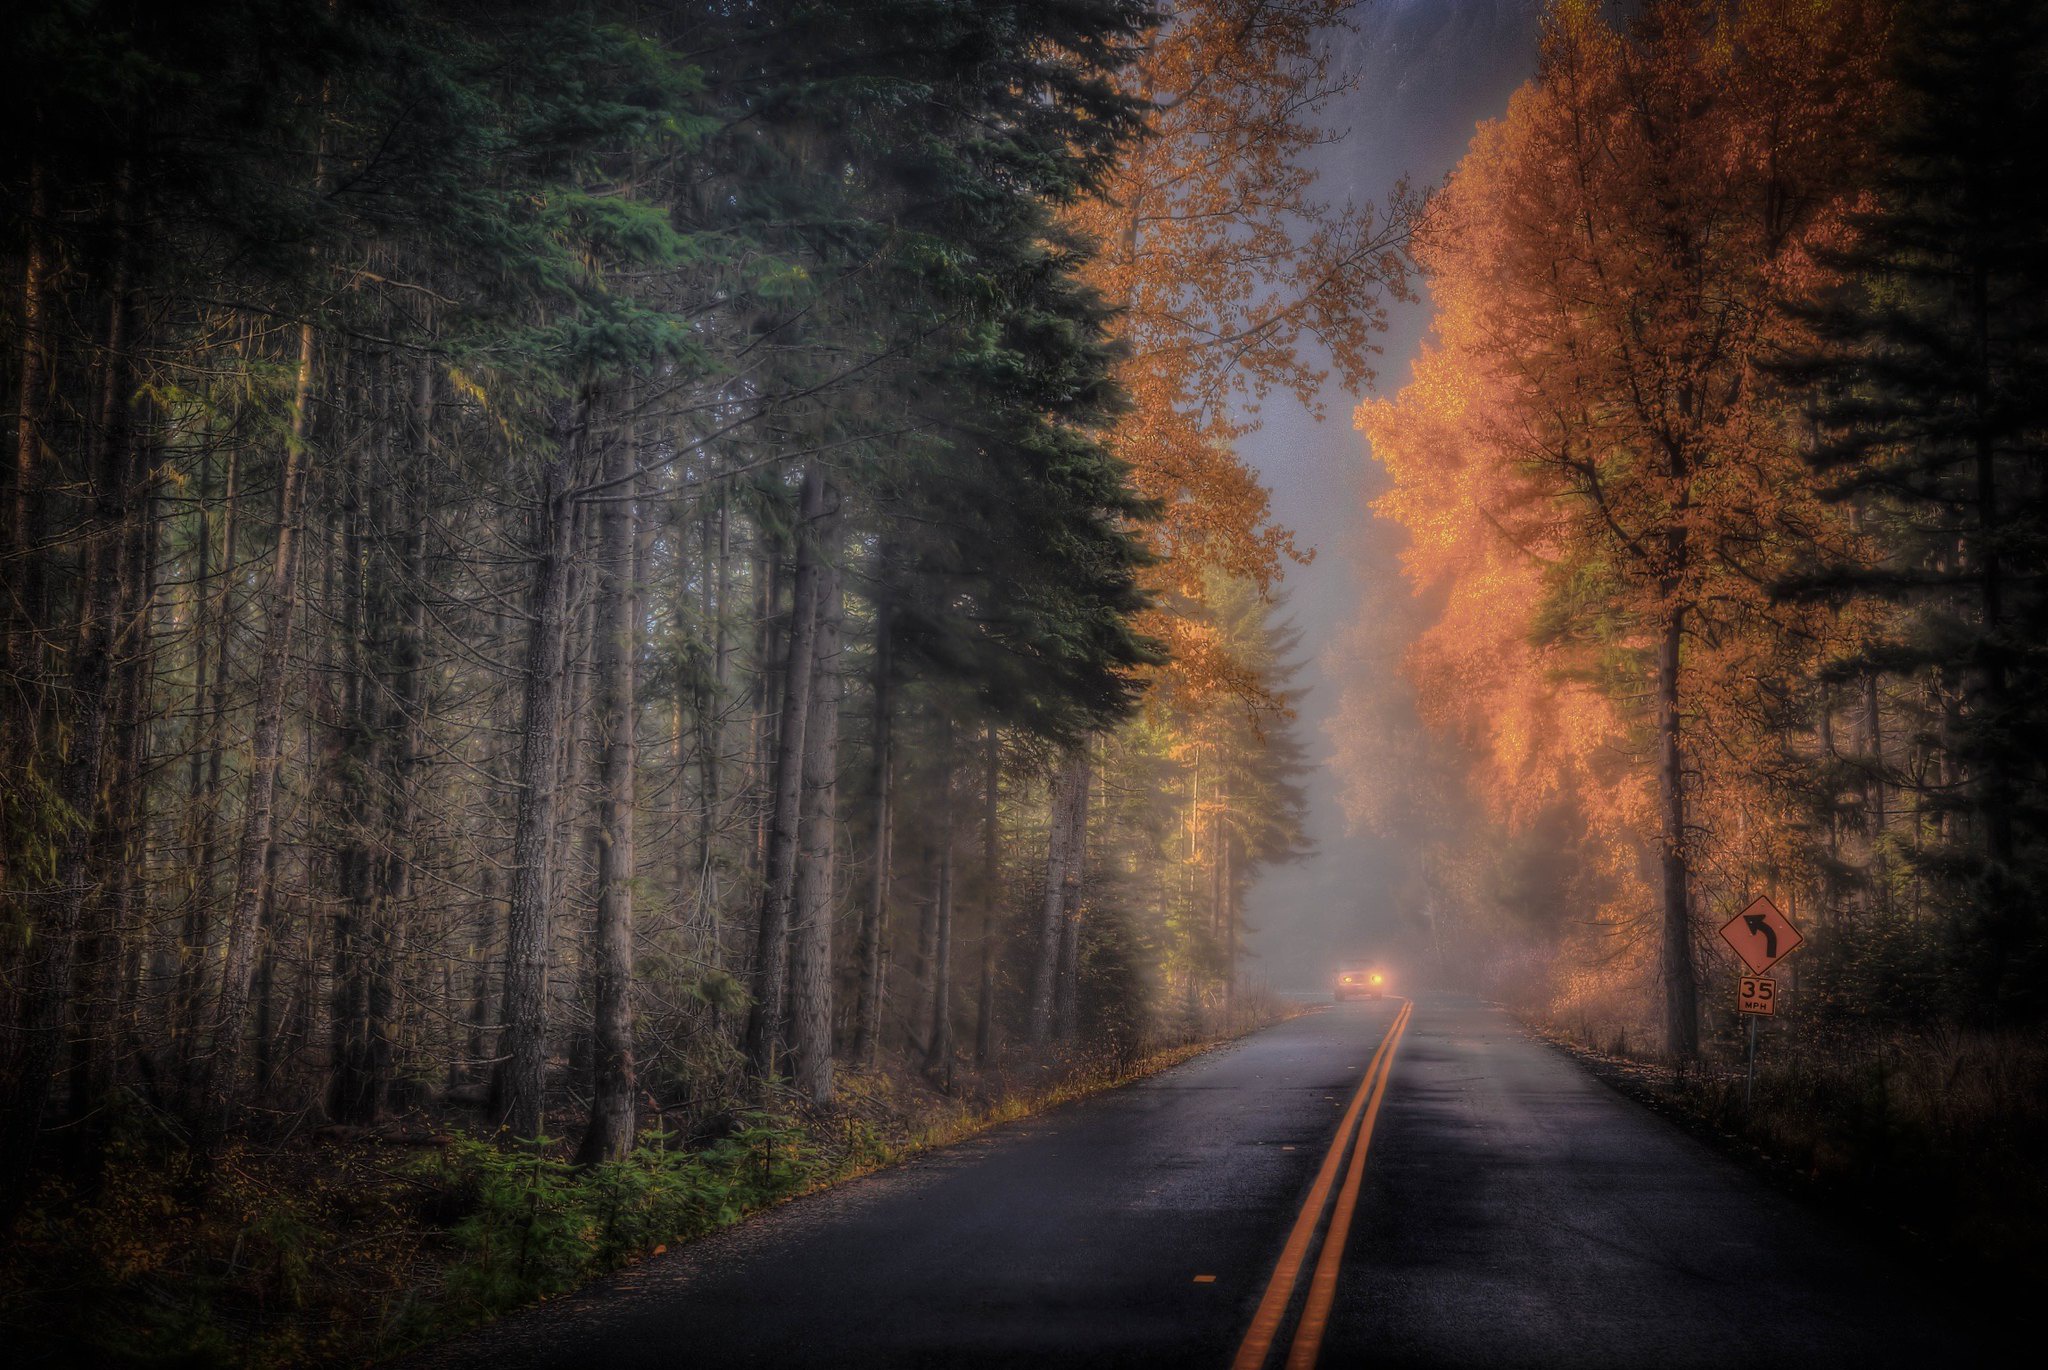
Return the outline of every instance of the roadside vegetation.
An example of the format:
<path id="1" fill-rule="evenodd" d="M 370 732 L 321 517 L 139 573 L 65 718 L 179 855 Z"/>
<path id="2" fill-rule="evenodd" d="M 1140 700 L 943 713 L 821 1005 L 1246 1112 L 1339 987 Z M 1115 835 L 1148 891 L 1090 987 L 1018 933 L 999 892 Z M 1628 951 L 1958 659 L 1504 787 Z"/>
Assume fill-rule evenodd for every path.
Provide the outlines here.
<path id="1" fill-rule="evenodd" d="M 349 1133 L 329 1129 L 230 1144 L 203 1176 L 191 1151 L 139 1110 L 112 1120 L 98 1175 L 50 1178 L 30 1201 L 0 1280 L 0 1323 L 12 1348 L 32 1361 L 105 1365 L 343 1366 L 378 1361 L 682 1246 L 771 1206 L 1182 1063 L 1209 1048 L 1298 1011 L 1255 992 L 1244 995 L 1234 1017 L 1181 1026 L 1124 1050 L 1059 1056 L 1034 1067 L 961 1074 L 948 1092 L 903 1065 L 847 1073 L 829 1109 L 737 1107 L 693 1135 L 646 1129 L 626 1157 L 579 1166 L 558 1145 L 508 1147 L 444 1113 L 418 1111 Z"/>
<path id="2" fill-rule="evenodd" d="M 1701 1062 L 1682 1072 L 1621 1026 L 1532 1022 L 1542 1035 L 1585 1061 L 1603 1079 L 1749 1164 L 1783 1187 L 1846 1217 L 1877 1240 L 1932 1264 L 1931 1286 L 1965 1288 L 1991 1300 L 2022 1296 L 2048 1278 L 2048 1253 L 2039 1238 L 2048 1216 L 2048 1048 L 2037 1033 L 2008 1029 L 1851 1027 L 1838 1023 L 1779 1022 L 1762 1035 L 1753 1086 L 1732 1026 Z"/>

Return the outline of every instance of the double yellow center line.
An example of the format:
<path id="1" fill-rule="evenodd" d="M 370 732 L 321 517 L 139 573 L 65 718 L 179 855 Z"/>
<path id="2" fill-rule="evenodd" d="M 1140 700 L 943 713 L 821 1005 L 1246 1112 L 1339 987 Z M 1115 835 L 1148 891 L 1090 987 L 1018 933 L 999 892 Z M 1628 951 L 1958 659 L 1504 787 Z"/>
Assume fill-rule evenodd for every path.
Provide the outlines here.
<path id="1" fill-rule="evenodd" d="M 1313 1370 L 1335 1295 L 1337 1277 L 1362 1182 L 1369 1143 L 1386 1088 L 1394 1054 L 1412 1011 L 1412 1001 L 1405 999 L 1349 1104 L 1292 1230 L 1233 1363 L 1233 1370 L 1263 1370 L 1299 1283 L 1301 1272 L 1325 1210 L 1348 1146 L 1351 1160 L 1329 1220 L 1303 1309 L 1285 1363 L 1287 1370 Z"/>

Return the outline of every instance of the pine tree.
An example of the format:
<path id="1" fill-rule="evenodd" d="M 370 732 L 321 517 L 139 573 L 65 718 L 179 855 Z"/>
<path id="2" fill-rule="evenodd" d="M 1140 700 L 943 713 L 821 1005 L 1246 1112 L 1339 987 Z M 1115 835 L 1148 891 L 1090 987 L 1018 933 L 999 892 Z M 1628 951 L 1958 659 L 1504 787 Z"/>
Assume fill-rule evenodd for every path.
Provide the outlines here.
<path id="1" fill-rule="evenodd" d="M 2048 363 L 2048 100 L 2048 19 L 2036 5 L 1998 0 L 1919 0 L 1905 6 L 1895 47 L 1894 104 L 1881 135 L 1872 209 L 1853 217 L 1848 245 L 1826 258 L 1848 283 L 1795 309 L 1816 343 L 1785 371 L 1811 388 L 1819 437 L 1812 456 L 1835 498 L 1857 509 L 1867 555 L 1817 566 L 1786 585 L 1789 593 L 1869 606 L 1877 622 L 1863 644 L 1834 663 L 1835 677 L 1868 684 L 1874 728 L 1880 683 L 1924 681 L 1933 705 L 1900 725 L 1930 739 L 1940 759 L 1922 779 L 1884 762 L 1852 808 L 1867 826 L 1879 827 L 1886 791 L 1903 788 L 1929 821 L 1913 825 L 1906 856 L 1951 902 L 1953 947 L 1980 1004 L 1999 1014 L 2039 1013 L 2048 937 L 2041 901 L 2048 888 L 2048 695 L 2048 597 L 2040 589 L 2048 558 L 2048 486 L 2042 476 L 2048 402 L 2038 381 Z"/>

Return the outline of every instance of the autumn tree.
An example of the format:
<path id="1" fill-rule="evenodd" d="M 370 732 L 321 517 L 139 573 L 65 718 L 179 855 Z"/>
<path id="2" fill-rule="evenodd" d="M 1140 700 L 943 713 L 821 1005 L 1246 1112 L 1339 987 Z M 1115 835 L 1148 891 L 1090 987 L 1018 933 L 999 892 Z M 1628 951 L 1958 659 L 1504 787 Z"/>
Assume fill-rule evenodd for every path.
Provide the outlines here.
<path id="1" fill-rule="evenodd" d="M 1121 309 L 1116 331 L 1129 352 L 1117 375 L 1131 397 L 1131 414 L 1115 429 L 1114 450 L 1131 467 L 1136 488 L 1163 511 L 1151 540 L 1162 561 L 1152 583 L 1196 598 L 1211 567 L 1268 588 L 1287 560 L 1304 556 L 1286 529 L 1270 523 L 1267 493 L 1234 444 L 1256 425 L 1258 405 L 1277 390 L 1314 409 L 1329 373 L 1354 392 L 1369 380 L 1386 298 L 1405 298 L 1406 194 L 1397 190 L 1389 206 L 1332 205 L 1319 200 L 1303 154 L 1331 137 L 1319 118 L 1345 83 L 1326 45 L 1348 6 L 1333 0 L 1279 6 L 1256 0 L 1183 0 L 1166 8 L 1124 84 L 1152 108 L 1147 137 L 1126 149 L 1097 192 L 1066 216 L 1099 245 L 1086 278 Z M 1167 617 L 1153 624 L 1188 670 L 1215 669 L 1222 663 L 1187 641 L 1193 626 Z"/>
<path id="2" fill-rule="evenodd" d="M 1561 787 L 1595 798 L 1620 841 L 1643 840 L 1653 852 L 1666 1048 L 1681 1059 L 1697 1052 L 1695 917 L 1703 869 L 1721 867 L 1740 889 L 1747 872 L 1700 838 L 1741 810 L 1746 767 L 1724 764 L 1769 712 L 1747 693 L 1759 678 L 1783 673 L 1800 634 L 1775 618 L 1768 589 L 1791 547 L 1845 536 L 1803 477 L 1797 426 L 1759 367 L 1781 344 L 1773 293 L 1817 271 L 1814 250 L 1839 230 L 1873 86 L 1881 12 L 1756 3 L 1729 10 L 1670 2 L 1648 6 L 1625 30 L 1609 26 L 1590 5 L 1559 4 L 1546 19 L 1540 73 L 1478 137 L 1446 188 L 1432 200 L 1417 250 L 1438 305 L 1437 339 L 1398 402 L 1366 406 L 1359 421 L 1397 481 L 1379 508 L 1414 532 L 1409 574 L 1450 596 L 1413 658 L 1424 707 L 1480 744 L 1502 810 L 1527 815 Z M 1601 749 L 1623 738 L 1637 765 L 1602 775 Z"/>

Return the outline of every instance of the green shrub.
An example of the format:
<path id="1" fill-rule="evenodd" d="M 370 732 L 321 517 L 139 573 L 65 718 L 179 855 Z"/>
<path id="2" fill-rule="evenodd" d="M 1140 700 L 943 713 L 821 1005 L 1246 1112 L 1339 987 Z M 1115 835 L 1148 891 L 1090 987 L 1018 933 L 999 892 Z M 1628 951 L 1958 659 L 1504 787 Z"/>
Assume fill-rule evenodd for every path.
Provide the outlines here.
<path id="1" fill-rule="evenodd" d="M 426 1166 L 446 1198 L 465 1213 L 447 1232 L 455 1257 L 446 1272 L 444 1315 L 466 1322 L 552 1295 L 668 1243 L 685 1241 L 729 1224 L 748 1212 L 808 1188 L 822 1173 L 822 1160 L 792 1121 L 751 1113 L 737 1130 L 702 1151 L 669 1149 L 667 1135 L 655 1134 L 623 1160 L 583 1168 L 547 1157 L 544 1138 L 534 1148 L 506 1151 L 476 1140 L 457 1140 Z"/>

